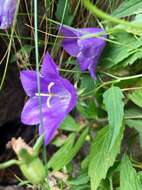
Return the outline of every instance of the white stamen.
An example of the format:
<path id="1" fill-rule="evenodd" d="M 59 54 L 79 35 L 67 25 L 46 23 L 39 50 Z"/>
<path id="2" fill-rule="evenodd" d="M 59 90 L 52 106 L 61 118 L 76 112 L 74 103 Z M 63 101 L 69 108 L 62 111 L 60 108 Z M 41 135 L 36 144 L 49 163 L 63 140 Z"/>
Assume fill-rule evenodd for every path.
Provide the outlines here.
<path id="1" fill-rule="evenodd" d="M 52 95 L 48 97 L 47 100 L 47 107 L 50 108 L 51 108 L 50 99 L 51 101 L 52 96 Z"/>
<path id="2" fill-rule="evenodd" d="M 38 94 L 40 93 L 35 93 L 36 97 L 37 96 L 50 97 L 52 95 L 50 94 L 46 93 L 48 94 L 44 93 L 42 93 Z"/>
<path id="3" fill-rule="evenodd" d="M 54 85 L 55 83 L 54 82 L 50 82 L 48 86 L 48 92 L 51 93 L 51 89 Z"/>

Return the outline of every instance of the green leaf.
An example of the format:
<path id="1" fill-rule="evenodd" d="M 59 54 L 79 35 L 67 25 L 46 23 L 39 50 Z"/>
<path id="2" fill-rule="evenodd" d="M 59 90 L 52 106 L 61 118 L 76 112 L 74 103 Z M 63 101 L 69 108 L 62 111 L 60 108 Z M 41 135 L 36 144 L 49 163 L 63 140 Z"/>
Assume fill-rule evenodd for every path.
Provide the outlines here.
<path id="1" fill-rule="evenodd" d="M 134 63 L 138 60 L 142 58 L 142 48 L 140 48 L 142 47 L 138 48 L 136 52 L 133 54 L 129 56 L 124 60 L 121 62 L 120 61 L 120 66 L 123 65 L 121 66 L 125 67 L 129 65 L 132 65 Z"/>
<path id="2" fill-rule="evenodd" d="M 124 96 L 123 95 L 120 88 L 114 86 L 110 88 L 104 93 L 103 98 L 104 98 L 103 101 L 105 105 L 105 108 L 108 114 L 109 125 L 110 131 L 109 130 L 111 140 L 110 149 L 113 146 L 118 136 L 123 125 L 122 125 L 124 114 L 124 105 L 123 100 L 122 100 Z"/>
<path id="3" fill-rule="evenodd" d="M 72 25 L 71 24 L 73 20 L 73 15 L 70 8 L 69 0 L 58 0 L 57 9 L 55 14 L 58 20 L 64 24 L 68 25 Z"/>
<path id="4" fill-rule="evenodd" d="M 125 32 L 120 31 L 120 32 L 114 35 L 112 39 L 116 43 L 110 43 L 112 42 L 107 43 L 107 45 L 103 54 L 101 61 L 102 64 L 109 68 L 116 66 L 120 66 L 120 65 L 125 67 L 126 65 L 126 63 L 123 65 L 123 61 L 128 58 L 130 59 L 132 55 L 136 54 L 135 57 L 141 57 L 138 52 L 140 52 L 142 47 L 142 36 L 140 37 L 136 37 L 132 34 Z M 130 64 L 132 64 L 134 60 L 135 62 L 136 60 L 136 58 L 132 58 L 134 59 L 131 59 Z M 129 63 L 128 59 L 127 62 Z"/>
<path id="5" fill-rule="evenodd" d="M 133 15 L 137 12 L 140 11 L 142 11 L 142 1 L 140 0 L 126 0 L 123 2 L 122 3 L 116 10 L 115 9 L 112 15 L 113 16 L 117 17 L 119 18 L 128 16 Z"/>
<path id="6" fill-rule="evenodd" d="M 64 144 L 52 157 L 49 161 L 47 165 L 48 168 L 54 168 L 52 169 L 57 170 L 63 167 L 68 161 L 69 159 L 70 161 L 71 150 L 73 146 L 75 139 L 75 134 L 71 134 L 67 139 Z"/>
<path id="7" fill-rule="evenodd" d="M 92 91 L 92 89 L 93 91 L 96 86 L 96 81 L 89 76 L 91 75 L 83 75 L 81 81 L 80 89 L 83 90 L 84 94 L 87 93 L 88 95 L 88 92 Z"/>
<path id="8" fill-rule="evenodd" d="M 128 98 L 132 101 L 138 106 L 142 108 L 142 90 L 135 90 L 137 91 L 132 91 L 134 92 L 130 94 L 129 93 Z"/>
<path id="9" fill-rule="evenodd" d="M 65 142 L 63 146 L 55 153 L 49 161 L 47 165 L 49 167 L 47 168 L 52 168 L 54 170 L 59 170 L 69 163 L 74 157 L 78 152 L 84 143 L 87 135 L 88 133 L 88 128 L 86 128 L 82 133 L 79 138 L 74 145 L 75 139 L 75 135 L 73 134 L 71 134 Z"/>
<path id="10" fill-rule="evenodd" d="M 72 118 L 69 114 L 68 117 L 67 116 L 61 125 L 60 128 L 66 131 L 72 131 L 75 132 L 73 131 L 78 132 L 80 129 L 80 127 L 73 118 L 73 116 Z"/>
<path id="11" fill-rule="evenodd" d="M 80 185 L 87 184 L 89 181 L 89 175 L 88 177 L 87 173 L 82 173 L 84 174 L 79 175 L 77 178 L 70 181 L 69 182 L 70 185 L 79 186 Z"/>
<path id="12" fill-rule="evenodd" d="M 89 100 L 83 101 L 79 101 L 77 105 L 77 108 L 82 115 L 87 119 L 94 119 L 96 117 L 97 113 L 97 109 L 95 103 L 95 101 L 91 99 Z"/>
<path id="13" fill-rule="evenodd" d="M 127 155 L 125 155 L 122 160 L 120 168 L 120 190 L 138 190 L 142 189 L 140 187 L 140 182 L 137 174 L 135 169 L 133 167 Z"/>
<path id="14" fill-rule="evenodd" d="M 109 133 L 110 132 L 109 127 L 105 127 L 98 132 L 91 146 L 91 151 L 89 155 L 89 175 L 91 179 L 91 190 L 97 190 L 97 189 L 100 184 L 101 180 L 106 178 L 107 172 L 110 167 L 114 164 L 116 156 L 120 151 L 120 147 L 121 141 L 123 134 L 123 130 L 122 128 L 111 150 L 109 151 L 110 138 Z"/>
<path id="15" fill-rule="evenodd" d="M 74 157 L 80 149 L 84 143 L 87 135 L 88 135 L 89 128 L 86 128 L 82 133 L 77 141 L 72 149 L 73 154 L 72 157 Z"/>
<path id="16" fill-rule="evenodd" d="M 142 119 L 142 110 L 138 107 L 134 108 L 130 108 L 125 110 L 125 118 L 128 119 Z"/>

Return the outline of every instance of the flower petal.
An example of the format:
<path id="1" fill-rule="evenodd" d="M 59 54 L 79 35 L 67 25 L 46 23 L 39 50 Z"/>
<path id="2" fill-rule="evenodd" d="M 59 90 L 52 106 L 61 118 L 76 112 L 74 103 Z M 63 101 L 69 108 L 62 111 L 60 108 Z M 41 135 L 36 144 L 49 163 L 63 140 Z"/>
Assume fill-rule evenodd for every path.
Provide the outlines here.
<path id="1" fill-rule="evenodd" d="M 60 75 L 59 74 L 57 67 L 57 66 L 52 58 L 48 52 L 47 52 L 45 56 L 44 57 L 43 62 L 41 68 L 41 75 L 47 77 L 48 74 L 56 75 Z"/>
<path id="2" fill-rule="evenodd" d="M 36 92 L 37 93 L 38 92 L 37 81 L 37 75 L 36 71 L 25 70 L 20 72 L 20 77 L 22 84 L 23 87 L 25 91 L 28 96 L 34 96 Z M 40 91 L 43 92 L 47 92 L 47 86 L 49 82 L 44 78 L 41 78 L 40 76 Z"/>
<path id="3" fill-rule="evenodd" d="M 7 29 L 12 23 L 14 16 L 16 8 L 16 0 L 1 0 L 0 3 L 1 4 L 0 11 L 0 29 Z"/>
<path id="4" fill-rule="evenodd" d="M 66 51 L 67 51 L 69 55 L 74 56 L 76 56 L 78 54 L 79 50 L 79 48 L 77 42 L 78 36 L 78 32 L 77 32 L 74 30 L 68 27 L 66 27 L 62 26 L 60 29 L 61 33 L 63 33 L 64 37 L 62 44 L 62 45 L 65 50 Z"/>
<path id="5" fill-rule="evenodd" d="M 77 96 L 76 91 L 72 84 L 67 80 L 64 79 L 60 77 L 59 81 L 56 81 L 55 85 L 52 87 L 51 92 L 56 95 L 52 97 L 49 103 L 50 103 L 50 106 L 44 116 L 44 127 L 43 125 L 45 136 L 45 143 L 48 144 L 54 135 L 56 131 L 56 130 L 60 125 L 68 113 L 72 110 L 75 105 L 77 100 Z M 40 134 L 42 134 L 42 130 L 40 126 L 39 130 Z"/>
<path id="6" fill-rule="evenodd" d="M 41 119 L 39 104 L 39 100 L 38 97 L 35 96 L 35 97 L 29 99 L 26 103 L 22 111 L 21 118 L 22 123 L 26 124 L 27 125 L 35 125 L 40 123 Z M 41 99 L 42 105 L 41 103 L 42 109 L 42 116 L 43 118 L 47 110 L 46 105 L 46 97 L 41 97 Z"/>
<path id="7" fill-rule="evenodd" d="M 52 139 L 53 138 L 55 133 L 56 133 L 57 127 L 58 129 L 60 125 L 63 121 L 65 117 L 65 115 L 61 115 L 61 116 L 59 115 L 58 117 L 54 118 L 50 117 L 46 117 L 43 122 L 43 129 L 40 124 L 39 129 L 39 133 L 40 135 L 44 134 L 44 139 L 45 145 L 49 144 L 49 143 Z"/>
<path id="8" fill-rule="evenodd" d="M 71 82 L 65 79 L 62 79 L 62 82 L 64 86 L 66 89 L 66 91 L 67 89 L 70 94 L 71 98 L 70 99 L 70 103 L 69 101 L 68 107 L 66 111 L 67 114 L 74 108 L 77 102 L 77 94 L 76 90 L 72 84 L 70 83 Z"/>

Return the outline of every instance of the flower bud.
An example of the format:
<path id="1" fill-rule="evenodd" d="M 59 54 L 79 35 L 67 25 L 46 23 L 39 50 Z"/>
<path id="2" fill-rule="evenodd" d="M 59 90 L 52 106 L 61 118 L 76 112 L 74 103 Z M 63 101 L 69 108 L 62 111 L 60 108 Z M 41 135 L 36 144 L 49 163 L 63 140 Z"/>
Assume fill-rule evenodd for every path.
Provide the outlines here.
<path id="1" fill-rule="evenodd" d="M 19 166 L 23 175 L 24 175 L 29 182 L 35 185 L 38 185 L 43 183 L 45 179 L 46 175 L 45 168 L 42 162 L 39 158 L 38 155 L 34 154 L 34 152 L 33 148 L 26 144 L 22 138 L 17 138 L 19 139 L 12 138 L 12 140 L 8 143 L 8 147 L 12 147 L 12 148 L 16 154 L 19 159 L 20 163 Z"/>

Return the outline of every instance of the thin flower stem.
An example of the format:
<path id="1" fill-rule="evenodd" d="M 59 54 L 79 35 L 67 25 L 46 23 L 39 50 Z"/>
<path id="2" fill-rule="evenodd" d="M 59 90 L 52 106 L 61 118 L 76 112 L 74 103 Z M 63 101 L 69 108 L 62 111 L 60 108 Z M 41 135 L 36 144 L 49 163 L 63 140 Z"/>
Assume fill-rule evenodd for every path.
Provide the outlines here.
<path id="1" fill-rule="evenodd" d="M 87 99 L 89 97 L 90 99 L 90 94 L 95 93 L 101 89 L 102 88 L 108 85 L 112 85 L 118 83 L 122 81 L 129 80 L 133 79 L 140 78 L 142 77 L 142 74 L 138 74 L 140 75 L 136 75 L 125 77 L 119 77 L 112 75 L 109 76 L 114 76 L 112 77 L 117 79 L 115 80 L 108 81 L 103 83 L 94 90 L 91 91 L 82 96 L 83 99 Z"/>
<path id="2" fill-rule="evenodd" d="M 7 161 L 3 163 L 0 163 L 0 169 L 4 169 L 12 166 L 13 165 L 19 165 L 21 163 L 17 160 L 12 159 L 12 160 Z"/>
<path id="3" fill-rule="evenodd" d="M 38 94 L 39 94 L 38 99 L 39 103 L 40 119 L 40 126 L 38 126 L 42 128 L 43 135 L 44 133 L 43 122 L 42 109 L 42 105 L 40 93 L 40 74 L 39 76 L 40 71 L 39 58 L 38 43 L 38 14 L 37 7 L 38 9 L 37 0 L 34 0 L 34 21 L 35 33 L 34 38 L 35 36 L 35 48 L 36 64 L 36 68 L 37 78 Z M 43 159 L 45 163 L 47 162 L 46 155 L 46 148 L 43 142 Z"/>

